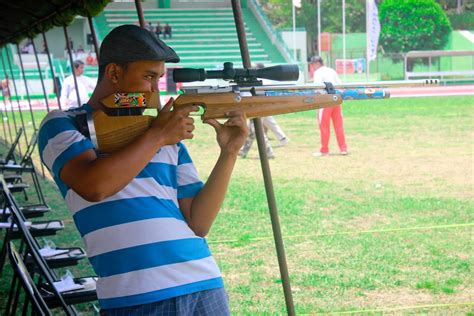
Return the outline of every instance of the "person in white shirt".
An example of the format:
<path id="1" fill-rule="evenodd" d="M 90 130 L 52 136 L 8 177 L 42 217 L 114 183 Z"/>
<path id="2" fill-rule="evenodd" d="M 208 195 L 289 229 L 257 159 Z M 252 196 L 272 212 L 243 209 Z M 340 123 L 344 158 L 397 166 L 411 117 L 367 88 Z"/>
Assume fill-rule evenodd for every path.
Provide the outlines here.
<path id="1" fill-rule="evenodd" d="M 61 90 L 61 95 L 60 99 L 61 105 L 63 109 L 78 107 L 85 103 L 89 100 L 89 94 L 94 90 L 96 83 L 94 80 L 84 75 L 84 64 L 81 60 L 77 60 L 73 62 L 73 70 L 76 77 L 80 101 L 77 97 L 75 84 L 73 75 L 67 77 L 63 82 Z"/>
<path id="2" fill-rule="evenodd" d="M 34 54 L 34 49 L 33 44 L 31 40 L 28 40 L 24 46 L 22 47 L 21 52 L 23 54 Z"/>
<path id="3" fill-rule="evenodd" d="M 330 123 L 332 119 L 337 140 L 341 155 L 347 155 L 348 151 L 344 133 L 342 109 L 342 105 L 328 108 L 323 108 L 318 110 L 318 119 L 320 131 L 321 146 L 318 152 L 313 153 L 313 156 L 320 157 L 329 155 Z M 314 83 L 330 82 L 331 84 L 340 83 L 340 80 L 335 70 L 328 67 L 324 66 L 323 59 L 319 56 L 312 56 L 311 61 L 315 66 L 314 79 Z"/>
<path id="4" fill-rule="evenodd" d="M 278 124 L 276 120 L 273 116 L 269 116 L 265 117 L 262 117 L 262 122 L 266 133 L 269 128 L 272 132 L 273 132 L 279 141 L 280 142 L 280 146 L 285 146 L 289 141 L 289 139 Z M 263 86 L 264 85 L 270 85 L 275 84 L 275 81 L 264 79 L 262 79 Z M 258 69 L 262 69 L 265 67 L 263 63 L 256 63 L 255 68 Z"/>
<path id="5" fill-rule="evenodd" d="M 267 130 L 270 129 L 275 135 L 278 139 L 280 143 L 280 147 L 287 145 L 290 139 L 286 135 L 278 124 L 276 120 L 273 116 L 268 116 L 266 117 L 262 117 L 261 119 L 264 129 L 264 137 L 266 150 L 267 154 L 267 158 L 272 159 L 275 157 L 273 151 L 273 149 L 268 139 Z M 244 144 L 239 153 L 239 157 L 246 158 L 248 153 L 249 152 L 256 137 L 255 128 L 252 120 L 249 120 L 248 123 L 249 134 Z M 258 63 L 254 65 L 256 69 L 261 69 L 265 67 L 263 63 Z M 273 82 L 270 80 L 262 79 L 263 85 L 269 85 Z"/>

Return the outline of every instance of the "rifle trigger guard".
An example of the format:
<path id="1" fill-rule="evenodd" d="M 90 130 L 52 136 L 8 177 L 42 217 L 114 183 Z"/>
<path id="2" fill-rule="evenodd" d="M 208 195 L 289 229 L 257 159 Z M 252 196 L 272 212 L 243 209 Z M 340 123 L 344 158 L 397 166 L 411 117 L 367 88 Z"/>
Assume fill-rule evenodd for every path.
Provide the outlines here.
<path id="1" fill-rule="evenodd" d="M 332 83 L 330 82 L 324 82 L 325 86 L 326 86 L 325 89 L 326 90 L 328 94 L 335 94 L 336 92 L 334 87 Z"/>
<path id="2" fill-rule="evenodd" d="M 197 104 L 193 104 L 199 107 L 197 108 L 199 108 L 197 112 L 191 112 L 190 116 L 197 116 L 201 117 L 205 114 L 206 110 L 206 105 L 204 104 L 200 104 L 201 103 Z"/>

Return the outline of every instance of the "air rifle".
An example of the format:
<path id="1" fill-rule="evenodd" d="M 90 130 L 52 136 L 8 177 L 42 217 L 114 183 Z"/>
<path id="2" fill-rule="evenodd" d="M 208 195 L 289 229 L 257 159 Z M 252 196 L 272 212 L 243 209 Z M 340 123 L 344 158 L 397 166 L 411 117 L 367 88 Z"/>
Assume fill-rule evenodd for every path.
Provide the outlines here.
<path id="1" fill-rule="evenodd" d="M 252 118 L 310 110 L 340 105 L 344 99 L 380 99 L 389 97 L 389 93 L 381 88 L 386 87 L 437 85 L 437 80 L 420 80 L 385 82 L 336 84 L 327 82 L 319 84 L 295 85 L 263 85 L 261 78 L 277 81 L 296 81 L 299 76 L 299 70 L 297 65 L 281 65 L 258 69 L 254 68 L 246 69 L 240 69 L 234 68 L 232 63 L 224 63 L 224 70 L 211 70 L 184 68 L 174 69 L 173 78 L 175 82 L 184 82 L 203 81 L 207 79 L 221 79 L 230 81 L 232 85 L 221 87 L 207 86 L 182 88 L 182 93 L 176 99 L 173 108 L 189 105 L 197 105 L 203 109 L 202 118 L 225 119 L 227 111 L 238 110 L 243 111 L 248 118 Z M 107 153 L 113 152 L 125 146 L 144 133 L 149 127 L 155 116 L 143 115 L 143 110 L 151 108 L 160 109 L 160 102 L 158 93 L 117 93 L 101 101 L 107 109 L 107 113 L 100 111 L 95 111 L 79 122 L 83 133 L 90 137 L 95 146 L 100 152 Z"/>

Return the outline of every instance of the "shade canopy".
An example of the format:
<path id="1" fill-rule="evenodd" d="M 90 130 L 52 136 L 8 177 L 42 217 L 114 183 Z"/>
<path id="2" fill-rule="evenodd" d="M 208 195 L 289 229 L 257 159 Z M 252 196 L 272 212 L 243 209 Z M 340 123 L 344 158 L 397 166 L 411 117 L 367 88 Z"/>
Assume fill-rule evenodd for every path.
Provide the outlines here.
<path id="1" fill-rule="evenodd" d="M 42 32 L 47 32 L 50 28 L 71 24 L 77 15 L 84 16 L 95 16 L 101 13 L 110 0 L 17 0 L 13 1 L 9 0 L 0 0 L 1 13 L 0 24 L 0 48 L 9 43 L 17 43 L 26 38 L 34 37 Z"/>

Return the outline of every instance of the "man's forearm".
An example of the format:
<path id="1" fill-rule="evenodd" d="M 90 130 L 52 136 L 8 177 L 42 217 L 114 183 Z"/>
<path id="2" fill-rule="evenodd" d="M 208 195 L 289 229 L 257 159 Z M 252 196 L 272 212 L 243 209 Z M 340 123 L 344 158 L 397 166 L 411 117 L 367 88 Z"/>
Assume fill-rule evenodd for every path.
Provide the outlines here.
<path id="1" fill-rule="evenodd" d="M 141 137 L 135 142 L 115 153 L 102 157 L 96 158 L 90 161 L 83 159 L 76 162 L 72 162 L 64 167 L 61 173 L 61 177 L 64 182 L 85 199 L 91 201 L 99 201 L 112 195 L 118 192 L 126 186 L 148 163 L 153 156 L 162 145 L 154 140 L 155 137 L 148 132 Z"/>
<path id="2" fill-rule="evenodd" d="M 188 113 L 197 110 L 196 106 L 190 106 L 171 112 L 170 108 L 172 103 L 168 103 L 160 112 L 159 116 L 153 121 L 151 127 L 142 135 L 125 147 L 109 155 L 99 158 L 92 151 L 86 152 L 67 163 L 62 170 L 61 179 L 85 199 L 91 201 L 99 201 L 120 191 L 144 168 L 160 148 L 166 145 L 176 144 L 184 139 L 192 138 L 193 122 Z"/>
<path id="3" fill-rule="evenodd" d="M 233 169 L 238 155 L 233 153 L 232 154 L 221 152 L 221 153 L 205 185 L 199 193 L 193 200 L 190 212 L 190 219 L 188 220 L 188 224 L 197 235 L 204 237 L 209 231 L 220 209 L 225 196 Z"/>

